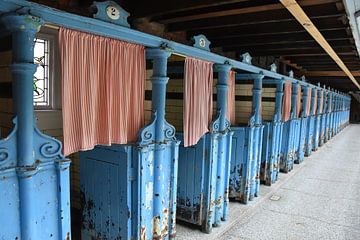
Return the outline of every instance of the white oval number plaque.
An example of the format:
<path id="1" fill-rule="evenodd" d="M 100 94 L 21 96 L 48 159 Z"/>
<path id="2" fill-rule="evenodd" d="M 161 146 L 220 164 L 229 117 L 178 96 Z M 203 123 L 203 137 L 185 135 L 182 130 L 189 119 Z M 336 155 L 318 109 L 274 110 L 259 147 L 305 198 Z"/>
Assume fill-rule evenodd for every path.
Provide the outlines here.
<path id="1" fill-rule="evenodd" d="M 206 43 L 205 39 L 201 38 L 199 41 L 199 45 L 204 48 L 206 45 Z"/>
<path id="2" fill-rule="evenodd" d="M 118 9 L 114 6 L 110 5 L 106 8 L 106 12 L 109 18 L 113 20 L 118 20 L 120 17 L 120 13 L 119 9 Z"/>

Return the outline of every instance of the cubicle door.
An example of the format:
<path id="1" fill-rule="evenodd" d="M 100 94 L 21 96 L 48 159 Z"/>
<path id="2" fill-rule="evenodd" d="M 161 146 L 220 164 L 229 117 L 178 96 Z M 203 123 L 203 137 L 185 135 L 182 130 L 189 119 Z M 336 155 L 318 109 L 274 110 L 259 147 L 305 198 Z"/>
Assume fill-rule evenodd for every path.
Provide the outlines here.
<path id="1" fill-rule="evenodd" d="M 209 157 L 209 150 L 206 143 L 207 135 L 204 135 L 195 146 L 185 147 L 181 143 L 179 150 L 178 177 L 177 200 L 177 218 L 190 223 L 198 225 L 202 224 L 203 202 L 207 174 L 205 172 L 209 163 L 205 163 Z M 177 134 L 177 138 L 183 142 L 183 134 Z"/>

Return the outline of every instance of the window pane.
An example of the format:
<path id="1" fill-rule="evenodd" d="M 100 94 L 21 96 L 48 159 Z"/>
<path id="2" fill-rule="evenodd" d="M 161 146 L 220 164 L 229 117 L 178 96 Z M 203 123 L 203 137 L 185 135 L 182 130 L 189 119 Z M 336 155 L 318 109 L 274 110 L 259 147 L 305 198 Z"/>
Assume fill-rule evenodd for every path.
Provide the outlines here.
<path id="1" fill-rule="evenodd" d="M 38 65 L 37 69 L 34 75 L 33 92 L 34 90 L 34 106 L 45 107 L 50 106 L 49 97 L 50 99 L 49 86 L 49 41 L 44 39 L 35 38 L 34 55 L 34 63 Z"/>

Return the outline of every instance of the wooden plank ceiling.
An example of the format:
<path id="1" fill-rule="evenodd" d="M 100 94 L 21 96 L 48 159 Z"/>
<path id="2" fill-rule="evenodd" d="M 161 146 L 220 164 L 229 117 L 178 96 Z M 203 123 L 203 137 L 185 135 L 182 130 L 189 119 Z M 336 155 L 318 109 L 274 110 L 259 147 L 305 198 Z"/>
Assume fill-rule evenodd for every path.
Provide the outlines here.
<path id="1" fill-rule="evenodd" d="M 337 65 L 319 45 L 284 7 L 279 1 L 271 0 L 226 0 L 222 1 L 214 0 L 200 0 L 194 1 L 190 0 L 172 1 L 143 1 L 129 0 L 123 1 L 123 5 L 132 15 L 132 21 L 145 18 L 152 22 L 163 24 L 166 32 L 174 34 L 186 34 L 187 39 L 200 33 L 205 35 L 210 39 L 212 48 L 220 48 L 225 54 L 234 52 L 236 57 L 245 52 L 249 52 L 252 56 L 260 59 L 267 58 L 273 61 L 274 57 L 282 66 L 280 71 L 294 70 L 297 76 L 305 75 L 309 72 L 307 79 L 314 83 L 319 82 L 344 91 L 357 89 L 348 78 L 342 72 Z M 299 4 L 346 65 L 354 74 L 359 82 L 360 63 L 343 4 L 341 0 L 298 0 Z M 259 66 L 261 61 L 255 61 Z M 270 63 L 265 60 L 265 65 Z"/>
<path id="2" fill-rule="evenodd" d="M 331 58 L 278 0 L 171 0 L 159 0 L 155 1 L 141 0 L 117 0 L 131 14 L 130 21 L 134 28 L 170 39 L 187 43 L 192 36 L 199 34 L 205 34 L 211 42 L 212 51 L 232 57 L 239 58 L 240 54 L 248 52 L 254 57 L 254 64 L 265 67 L 276 61 L 279 66 L 279 72 L 284 73 L 290 70 L 294 70 L 296 76 L 305 75 L 310 82 L 315 83 L 319 82 L 344 91 L 357 90 L 355 86 Z M 298 0 L 299 4 L 355 77 L 360 83 L 360 60 L 358 56 L 342 0 Z M 36 0 L 43 3 L 57 2 L 59 8 L 85 15 L 89 14 L 87 8 L 93 0 L 60 0 L 56 1 L 44 0 Z"/>

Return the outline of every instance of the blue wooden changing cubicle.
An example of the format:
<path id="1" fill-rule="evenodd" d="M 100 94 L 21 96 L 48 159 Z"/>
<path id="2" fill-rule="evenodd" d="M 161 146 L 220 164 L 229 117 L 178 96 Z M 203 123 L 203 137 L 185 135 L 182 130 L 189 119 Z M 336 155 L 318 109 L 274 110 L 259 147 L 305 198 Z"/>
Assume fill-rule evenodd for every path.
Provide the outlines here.
<path id="1" fill-rule="evenodd" d="M 332 135 L 332 130 L 333 114 L 332 109 L 333 111 L 333 94 L 330 90 L 330 86 L 328 92 L 327 108 L 327 111 L 325 127 L 325 132 L 324 141 L 325 143 L 331 139 Z"/>
<path id="2" fill-rule="evenodd" d="M 215 69 L 218 73 L 218 78 L 216 87 L 217 91 L 217 113 L 215 119 L 210 125 L 210 132 L 205 134 L 196 145 L 188 147 L 184 147 L 183 142 L 180 146 L 179 155 L 179 163 L 177 207 L 177 219 L 201 226 L 203 232 L 210 233 L 213 226 L 217 226 L 227 219 L 229 208 L 228 190 L 229 186 L 230 156 L 232 145 L 232 133 L 230 130 L 230 125 L 226 117 L 227 77 L 232 65 L 224 64 L 222 65 L 216 65 Z M 177 133 L 179 140 L 183 140 L 183 133 Z"/>
<path id="3" fill-rule="evenodd" d="M 292 84 L 291 110 L 290 119 L 284 123 L 283 127 L 282 142 L 281 147 L 282 147 L 280 156 L 280 170 L 286 173 L 292 170 L 294 162 L 296 158 L 296 146 L 298 145 L 300 132 L 300 122 L 296 115 L 297 108 L 297 104 L 298 84 L 300 84 L 296 82 Z"/>
<path id="4" fill-rule="evenodd" d="M 302 85 L 302 106 L 300 115 L 299 120 L 300 129 L 298 130 L 299 132 L 299 136 L 297 141 L 296 151 L 295 149 L 296 154 L 295 163 L 301 163 L 304 159 L 305 155 L 306 143 L 306 137 L 308 126 L 308 121 L 309 117 L 307 115 L 307 109 L 308 93 L 309 85 Z"/>
<path id="5" fill-rule="evenodd" d="M 327 135 L 326 131 L 327 127 L 326 128 L 328 113 L 328 103 L 329 97 L 328 92 L 324 86 L 323 95 L 323 110 L 321 114 L 321 121 L 319 142 L 319 146 L 321 146 L 325 143 L 326 133 Z"/>
<path id="6" fill-rule="evenodd" d="M 260 178 L 263 183 L 269 186 L 277 181 L 279 173 L 280 167 L 280 159 L 282 136 L 283 123 L 282 120 L 282 101 L 283 95 L 284 81 L 280 80 L 276 82 L 272 80 L 264 79 L 262 83 L 271 83 L 276 84 L 275 101 L 275 110 L 273 120 L 267 122 L 263 122 L 264 127 L 262 143 L 262 148 Z"/>
<path id="7" fill-rule="evenodd" d="M 162 48 L 148 48 L 145 56 L 153 61 L 152 91 L 152 122 L 139 132 L 139 142 L 135 144 L 124 145 L 98 146 L 94 149 L 80 154 L 80 176 L 83 214 L 82 233 L 82 239 L 92 239 L 96 238 L 109 239 L 175 239 L 177 171 L 179 142 L 175 136 L 175 128 L 165 121 L 166 85 L 168 81 L 167 72 L 167 60 L 171 53 L 170 49 Z"/>
<path id="8" fill-rule="evenodd" d="M 334 113 L 333 130 L 333 136 L 337 135 L 338 131 L 339 121 L 339 111 L 340 97 L 339 93 L 336 91 L 335 90 L 334 101 Z"/>
<path id="9" fill-rule="evenodd" d="M 316 132 L 315 134 L 316 124 L 316 111 L 315 107 L 317 103 L 317 101 L 316 97 L 317 91 L 315 88 L 311 87 L 311 95 L 310 110 L 310 114 L 308 117 L 308 125 L 306 133 L 305 146 L 305 156 L 310 156 L 313 150 L 315 144 Z"/>
<path id="10" fill-rule="evenodd" d="M 314 138 L 314 142 L 312 148 L 313 151 L 317 151 L 319 146 L 321 133 L 321 119 L 323 108 L 323 103 L 321 107 L 321 100 L 323 97 L 323 92 L 321 89 L 317 89 L 317 106 L 315 115 L 314 134 L 313 133 Z M 320 86 L 319 84 L 318 86 Z"/>
<path id="11" fill-rule="evenodd" d="M 336 96 L 335 93 L 332 92 L 334 91 L 332 88 L 331 99 L 331 106 L 329 116 L 329 127 L 327 139 L 330 140 L 334 135 L 334 129 L 335 113 L 335 100 Z"/>
<path id="12" fill-rule="evenodd" d="M 260 183 L 261 151 L 262 147 L 263 127 L 261 117 L 261 104 L 262 82 L 264 75 L 260 74 L 236 74 L 236 79 L 237 81 L 253 79 L 254 83 L 253 84 L 252 111 L 248 126 L 232 126 L 231 128 L 234 133 L 233 137 L 231 158 L 230 173 L 229 197 L 244 203 L 253 200 L 254 197 L 258 196 Z"/>

